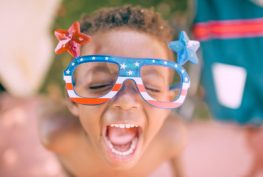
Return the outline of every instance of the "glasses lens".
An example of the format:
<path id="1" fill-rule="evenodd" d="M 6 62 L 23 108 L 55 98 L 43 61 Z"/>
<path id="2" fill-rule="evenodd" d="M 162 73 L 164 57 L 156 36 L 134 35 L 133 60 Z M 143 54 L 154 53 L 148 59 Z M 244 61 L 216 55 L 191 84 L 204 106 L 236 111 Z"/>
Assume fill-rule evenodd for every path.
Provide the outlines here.
<path id="1" fill-rule="evenodd" d="M 169 67 L 167 67 L 159 65 L 145 65 L 147 66 L 142 66 L 141 71 L 141 75 L 146 92 L 153 98 L 158 101 L 163 102 L 171 102 L 177 99 L 178 96 L 180 95 L 182 86 L 181 85 L 181 78 L 177 71 Z"/>
<path id="2" fill-rule="evenodd" d="M 119 68 L 117 64 L 108 62 L 89 62 L 78 65 L 74 72 L 73 76 L 74 80 L 74 89 L 77 94 L 82 97 L 89 98 L 97 98 L 103 96 L 111 91 L 118 77 L 118 72 Z"/>

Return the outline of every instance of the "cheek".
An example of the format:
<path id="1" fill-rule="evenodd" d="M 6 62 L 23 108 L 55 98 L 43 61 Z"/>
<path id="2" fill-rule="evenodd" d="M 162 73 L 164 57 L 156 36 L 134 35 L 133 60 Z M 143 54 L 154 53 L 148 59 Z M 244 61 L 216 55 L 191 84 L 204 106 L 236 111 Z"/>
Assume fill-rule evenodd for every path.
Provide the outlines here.
<path id="1" fill-rule="evenodd" d="M 149 121 L 149 127 L 148 127 L 150 132 L 153 136 L 159 131 L 167 117 L 170 112 L 169 110 L 160 109 L 158 108 L 153 108 L 155 109 L 151 109 L 148 113 Z"/>
<path id="2" fill-rule="evenodd" d="M 86 134 L 91 137 L 98 137 L 100 133 L 100 125 L 101 115 L 103 111 L 101 110 L 103 110 L 101 105 L 92 106 L 80 105 L 79 108 L 79 116 L 81 124 Z"/>
<path id="3" fill-rule="evenodd" d="M 171 98 L 170 93 L 168 90 L 162 93 L 162 98 L 160 100 L 164 100 L 164 101 L 167 101 L 168 100 L 171 101 L 173 99 Z M 166 86 L 169 87 L 169 86 Z M 168 84 L 167 84 L 168 85 Z"/>

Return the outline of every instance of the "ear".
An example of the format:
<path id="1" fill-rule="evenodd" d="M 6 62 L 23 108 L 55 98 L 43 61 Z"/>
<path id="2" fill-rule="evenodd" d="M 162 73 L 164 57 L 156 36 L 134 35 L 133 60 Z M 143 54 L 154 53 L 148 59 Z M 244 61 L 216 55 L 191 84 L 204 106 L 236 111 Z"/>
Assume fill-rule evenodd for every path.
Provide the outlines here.
<path id="1" fill-rule="evenodd" d="M 74 116 L 78 117 L 79 115 L 78 104 L 71 101 L 70 98 L 67 98 L 66 104 L 69 110 Z"/>

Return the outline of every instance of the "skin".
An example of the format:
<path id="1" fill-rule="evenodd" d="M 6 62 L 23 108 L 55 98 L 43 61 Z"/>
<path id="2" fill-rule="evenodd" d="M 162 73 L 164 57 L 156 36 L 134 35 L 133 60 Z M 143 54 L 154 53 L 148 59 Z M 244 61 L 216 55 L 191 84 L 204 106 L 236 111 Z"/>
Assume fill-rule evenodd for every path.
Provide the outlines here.
<path id="1" fill-rule="evenodd" d="M 185 130 L 177 117 L 168 110 L 153 107 L 144 101 L 141 97 L 134 82 L 129 80 L 123 83 L 122 88 L 114 98 L 104 104 L 93 106 L 83 105 L 69 102 L 68 106 L 72 116 L 68 114 L 64 116 L 60 116 L 59 110 L 56 114 L 50 114 L 42 117 L 39 124 L 40 130 L 40 137 L 45 147 L 50 150 L 56 153 L 61 163 L 69 173 L 76 177 L 97 176 L 148 176 L 164 162 L 168 160 L 173 167 L 174 172 L 178 176 L 182 176 L 179 166 L 179 155 L 184 145 Z M 156 38 L 148 34 L 129 29 L 122 28 L 96 33 L 92 38 L 92 42 L 83 47 L 81 55 L 103 54 L 127 57 L 146 58 L 157 58 L 168 59 L 170 55 L 166 46 Z M 103 130 L 106 126 L 113 123 L 134 123 L 139 125 L 142 131 L 141 136 L 141 140 L 138 146 L 134 157 L 126 161 L 115 159 L 110 157 L 104 147 Z M 169 72 L 162 72 L 165 82 L 169 82 Z M 163 92 L 162 97 L 167 98 L 172 95 Z M 81 77 L 81 70 L 75 77 Z"/>
<path id="2" fill-rule="evenodd" d="M 260 127 L 247 127 L 249 128 L 245 129 L 246 135 L 247 145 L 249 148 L 254 159 L 250 168 L 247 175 L 244 176 L 246 177 L 251 177 L 258 176 L 256 175 L 263 171 L 263 150 L 262 152 L 263 146 L 262 142 L 263 138 L 263 128 L 262 126 Z"/>

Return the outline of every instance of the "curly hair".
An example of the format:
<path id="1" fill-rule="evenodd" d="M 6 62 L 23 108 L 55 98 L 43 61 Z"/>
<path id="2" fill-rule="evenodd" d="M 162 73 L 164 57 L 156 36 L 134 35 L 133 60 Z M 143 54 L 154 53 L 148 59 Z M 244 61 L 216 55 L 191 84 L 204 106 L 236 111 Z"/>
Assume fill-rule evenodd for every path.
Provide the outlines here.
<path id="1" fill-rule="evenodd" d="M 81 32 L 91 35 L 95 34 L 102 31 L 106 30 L 117 29 L 115 28 L 125 27 L 149 34 L 155 37 L 164 42 L 168 42 L 172 40 L 172 31 L 168 24 L 161 18 L 160 14 L 156 12 L 152 9 L 143 8 L 139 6 L 126 5 L 126 6 L 107 8 L 103 8 L 99 10 L 92 14 L 82 16 L 80 21 L 81 27 Z"/>

